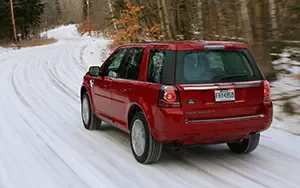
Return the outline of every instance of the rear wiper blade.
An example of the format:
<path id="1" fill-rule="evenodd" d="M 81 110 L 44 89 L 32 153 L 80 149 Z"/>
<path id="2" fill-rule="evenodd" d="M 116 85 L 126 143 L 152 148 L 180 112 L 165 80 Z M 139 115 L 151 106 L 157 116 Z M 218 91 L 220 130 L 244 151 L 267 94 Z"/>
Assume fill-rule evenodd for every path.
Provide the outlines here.
<path id="1" fill-rule="evenodd" d="M 246 74 L 238 74 L 240 75 L 235 75 L 225 76 L 220 78 L 221 80 L 225 80 L 229 79 L 238 78 L 248 77 L 248 75 Z"/>

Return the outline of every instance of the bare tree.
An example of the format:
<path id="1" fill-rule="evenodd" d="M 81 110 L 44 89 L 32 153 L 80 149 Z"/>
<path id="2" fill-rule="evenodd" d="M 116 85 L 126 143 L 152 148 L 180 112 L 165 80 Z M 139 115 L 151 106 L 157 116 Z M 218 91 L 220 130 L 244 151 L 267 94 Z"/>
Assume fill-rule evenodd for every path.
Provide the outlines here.
<path id="1" fill-rule="evenodd" d="M 249 17 L 248 6 L 248 1 L 246 0 L 240 0 L 241 13 L 243 26 L 244 30 L 243 28 L 243 33 L 247 41 L 250 46 L 253 45 L 253 40 L 252 29 L 251 22 Z"/>
<path id="2" fill-rule="evenodd" d="M 118 33 L 118 29 L 116 23 L 114 22 L 115 20 L 114 16 L 115 18 L 112 6 L 112 4 L 111 0 L 107 0 L 108 2 L 108 4 L 109 8 L 113 23 L 114 27 L 116 33 Z"/>
<path id="3" fill-rule="evenodd" d="M 264 25 L 268 25 L 267 24 L 264 19 L 264 6 L 265 8 L 267 4 L 267 0 L 256 0 L 252 2 L 252 3 L 254 15 L 254 21 L 253 25 L 255 26 L 254 34 L 255 38 L 254 43 L 251 47 L 256 57 L 256 59 L 258 63 L 268 79 L 272 79 L 276 76 L 275 71 L 273 67 L 271 62 L 270 49 L 267 45 L 267 38 L 266 40 L 267 32 L 267 27 Z"/>
<path id="4" fill-rule="evenodd" d="M 159 21 L 161 25 L 161 29 L 163 33 L 164 39 L 168 38 L 167 37 L 166 32 L 164 31 L 166 31 L 165 27 L 165 23 L 164 20 L 165 22 L 163 15 L 163 10 L 161 2 L 161 0 L 156 0 L 157 2 L 158 11 L 159 17 Z"/>
<path id="5" fill-rule="evenodd" d="M 275 0 L 269 0 L 269 11 L 271 20 L 272 28 L 272 34 L 274 39 L 277 39 L 278 37 L 278 26 L 276 16 L 277 12 L 276 3 L 275 5 Z"/>
<path id="6" fill-rule="evenodd" d="M 200 33 L 201 38 L 202 38 L 204 34 L 203 17 L 202 2 L 202 0 L 198 0 L 197 3 L 197 7 L 196 5 L 197 9 L 197 17 L 198 17 L 197 21 L 199 30 L 198 30 Z"/>
<path id="7" fill-rule="evenodd" d="M 172 39 L 173 36 L 172 35 L 171 30 L 169 17 L 169 13 L 167 4 L 166 0 L 161 0 L 161 5 L 163 12 L 163 18 L 165 25 L 166 39 Z"/>

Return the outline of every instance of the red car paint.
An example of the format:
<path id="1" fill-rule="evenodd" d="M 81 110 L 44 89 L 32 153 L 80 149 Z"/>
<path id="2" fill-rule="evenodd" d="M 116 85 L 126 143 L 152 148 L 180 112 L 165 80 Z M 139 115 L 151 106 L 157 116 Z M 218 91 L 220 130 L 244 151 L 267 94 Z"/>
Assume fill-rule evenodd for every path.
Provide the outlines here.
<path id="1" fill-rule="evenodd" d="M 145 48 L 144 54 L 140 68 L 140 72 L 137 80 L 129 80 L 114 78 L 110 78 L 106 76 L 92 77 L 87 73 L 84 78 L 84 82 L 82 86 L 82 90 L 87 90 L 90 96 L 93 110 L 99 118 L 129 133 L 130 131 L 130 119 L 132 110 L 138 107 L 142 110 L 145 115 L 152 134 L 156 141 L 165 143 L 178 142 L 184 144 L 211 143 L 224 143 L 243 138 L 247 138 L 250 133 L 259 133 L 269 128 L 272 122 L 273 110 L 273 105 L 269 98 L 269 87 L 265 79 L 255 81 L 224 83 L 198 84 L 175 84 L 180 100 L 178 108 L 167 108 L 159 106 L 159 95 L 162 85 L 153 83 L 147 82 L 147 74 L 149 55 L 151 49 L 171 50 L 175 51 L 198 50 L 205 50 L 205 46 L 224 46 L 226 50 L 230 50 L 249 49 L 244 43 L 226 42 L 213 42 L 185 41 L 183 42 L 173 42 L 141 44 L 124 45 L 117 49 L 111 56 L 115 54 L 118 49 L 125 48 Z M 228 102 L 216 103 L 214 97 L 214 91 L 222 88 L 235 89 L 236 100 L 232 102 Z M 194 105 L 187 104 L 191 98 L 196 101 Z M 94 87 L 91 89 L 90 80 L 94 79 Z M 103 69 L 107 61 L 99 68 Z"/>

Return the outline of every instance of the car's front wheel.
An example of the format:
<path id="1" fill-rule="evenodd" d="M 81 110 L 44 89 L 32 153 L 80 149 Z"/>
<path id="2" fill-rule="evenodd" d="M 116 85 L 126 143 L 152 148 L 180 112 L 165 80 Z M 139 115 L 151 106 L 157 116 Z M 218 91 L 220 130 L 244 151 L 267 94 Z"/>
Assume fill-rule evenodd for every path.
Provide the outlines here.
<path id="1" fill-rule="evenodd" d="M 149 129 L 148 124 L 144 115 L 145 114 L 138 112 L 134 117 L 131 123 L 131 129 L 130 138 L 132 151 L 134 156 L 137 161 L 143 164 L 149 164 L 154 163 L 158 161 L 161 155 L 162 149 L 162 144 L 157 142 L 153 137 L 150 130 Z"/>
<path id="2" fill-rule="evenodd" d="M 260 134 L 253 134 L 255 135 L 250 135 L 248 139 L 243 139 L 238 142 L 231 143 L 227 143 L 228 147 L 234 152 L 240 154 L 246 154 L 250 153 L 256 149 L 259 144 L 260 136 Z"/>
<path id="3" fill-rule="evenodd" d="M 88 93 L 85 93 L 82 98 L 81 103 L 81 113 L 82 119 L 84 126 L 87 130 L 98 130 L 101 128 L 102 122 L 100 119 L 95 116 L 93 111 L 92 108 L 90 101 L 90 97 L 89 97 Z"/>

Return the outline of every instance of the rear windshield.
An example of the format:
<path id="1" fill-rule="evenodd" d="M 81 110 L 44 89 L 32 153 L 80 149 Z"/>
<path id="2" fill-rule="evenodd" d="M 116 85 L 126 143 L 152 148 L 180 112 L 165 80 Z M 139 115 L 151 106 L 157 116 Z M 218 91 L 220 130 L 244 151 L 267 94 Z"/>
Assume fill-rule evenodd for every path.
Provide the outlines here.
<path id="1" fill-rule="evenodd" d="M 185 84 L 208 83 L 216 83 L 248 81 L 261 80 L 262 76 L 258 68 L 255 63 L 250 61 L 249 54 L 247 50 L 237 50 L 233 51 L 178 51 L 177 54 L 176 77 L 176 84 Z"/>

